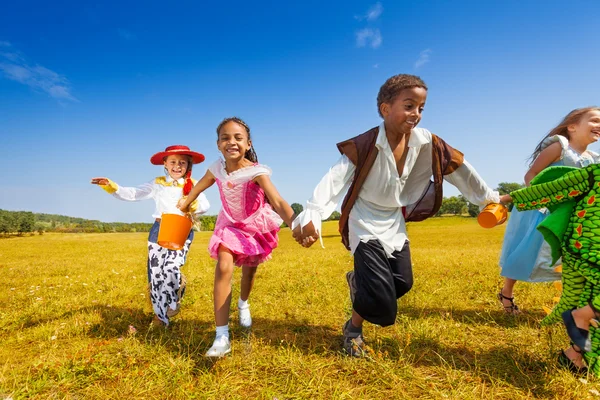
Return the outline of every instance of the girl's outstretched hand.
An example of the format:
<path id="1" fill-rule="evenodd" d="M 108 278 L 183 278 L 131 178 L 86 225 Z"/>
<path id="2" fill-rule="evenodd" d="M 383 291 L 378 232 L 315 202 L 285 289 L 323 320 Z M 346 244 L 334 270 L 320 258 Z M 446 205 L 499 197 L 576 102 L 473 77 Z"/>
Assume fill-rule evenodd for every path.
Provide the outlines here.
<path id="1" fill-rule="evenodd" d="M 92 184 L 99 185 L 108 185 L 109 183 L 109 179 L 104 177 L 94 177 L 96 178 L 92 178 L 90 183 Z"/>

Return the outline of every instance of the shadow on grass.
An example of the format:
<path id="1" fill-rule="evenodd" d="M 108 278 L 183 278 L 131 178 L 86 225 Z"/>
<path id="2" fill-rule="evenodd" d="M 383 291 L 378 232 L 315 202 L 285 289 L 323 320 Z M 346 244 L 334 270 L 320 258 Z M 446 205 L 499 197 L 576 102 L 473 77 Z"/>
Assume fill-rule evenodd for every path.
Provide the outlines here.
<path id="1" fill-rule="evenodd" d="M 490 310 L 489 308 L 473 309 L 461 309 L 438 307 L 417 307 L 410 305 L 403 305 L 400 303 L 398 309 L 398 314 L 416 320 L 431 317 L 440 317 L 446 319 L 451 319 L 465 324 L 491 326 L 499 326 L 507 328 L 525 325 L 536 327 L 540 327 L 540 321 L 547 315 L 542 311 L 525 311 L 518 315 L 511 315 L 507 314 L 501 309 Z"/>
<path id="2" fill-rule="evenodd" d="M 525 347 L 499 345 L 487 350 L 477 350 L 476 344 L 471 348 L 462 345 L 447 346 L 428 337 L 400 338 L 380 337 L 376 343 L 370 342 L 376 352 L 387 353 L 384 357 L 388 360 L 397 360 L 416 367 L 428 366 L 441 368 L 451 374 L 455 371 L 466 372 L 490 385 L 495 385 L 499 380 L 539 397 L 552 397 L 553 393 L 544 388 L 548 382 L 547 370 L 553 366 L 534 354 L 524 351 Z M 130 324 L 136 328 L 135 336 L 140 343 L 149 346 L 159 346 L 175 356 L 185 356 L 195 364 L 191 374 L 199 376 L 214 369 L 221 361 L 204 357 L 214 338 L 214 323 L 211 315 L 202 320 L 185 318 L 185 308 L 182 315 L 175 318 L 168 328 L 149 328 L 153 315 L 138 308 L 109 307 L 105 305 L 94 305 L 66 312 L 54 318 L 38 318 L 20 322 L 20 328 L 31 328 L 54 321 L 64 320 L 76 315 L 99 314 L 99 320 L 85 328 L 85 336 L 100 339 L 115 339 L 130 335 Z M 334 354 L 343 355 L 341 326 L 322 325 L 311 323 L 305 320 L 254 318 L 252 331 L 240 329 L 232 314 L 232 319 L 230 323 L 231 335 L 235 353 L 261 352 L 261 347 L 265 345 L 275 348 L 282 348 L 300 352 L 306 355 L 318 355 L 329 358 Z M 407 316 L 412 319 L 421 319 L 437 315 L 473 324 L 501 324 L 508 319 L 502 312 L 483 312 L 476 310 L 452 310 L 441 308 L 420 308 L 408 306 L 400 306 L 400 317 Z"/>
<path id="3" fill-rule="evenodd" d="M 475 351 L 471 348 L 463 346 L 445 346 L 436 341 L 429 338 L 414 338 L 402 348 L 396 340 L 389 338 L 382 338 L 378 351 L 388 353 L 388 357 L 402 359 L 415 367 L 438 367 L 451 373 L 457 370 L 466 372 L 492 386 L 496 385 L 499 380 L 504 382 L 536 397 L 554 397 L 555 393 L 545 388 L 548 380 L 547 372 L 553 365 L 529 352 L 523 351 L 526 347 L 499 345 L 485 351 Z"/>
<path id="4" fill-rule="evenodd" d="M 39 318 L 29 315 L 15 322 L 12 327 L 8 327 L 6 330 L 22 330 L 70 318 L 77 315 L 99 314 L 100 321 L 92 323 L 86 322 L 85 334 L 90 337 L 101 339 L 110 339 L 122 337 L 135 332 L 136 335 L 149 337 L 168 336 L 174 337 L 192 332 L 207 336 L 214 333 L 214 324 L 211 317 L 201 321 L 195 320 L 188 320 L 178 317 L 173 318 L 168 328 L 150 327 L 154 314 L 150 312 L 146 312 L 141 308 L 128 308 L 103 305 L 93 305 L 71 310 L 57 316 L 46 318 Z"/>
<path id="5" fill-rule="evenodd" d="M 330 352 L 336 352 L 340 350 L 342 341 L 341 326 L 337 329 L 330 326 L 312 324 L 306 321 L 288 319 L 282 320 L 278 320 L 259 318 L 254 318 L 253 323 L 252 334 L 256 339 L 260 340 L 269 345 L 276 347 L 292 347 L 306 354 L 322 354 Z"/>

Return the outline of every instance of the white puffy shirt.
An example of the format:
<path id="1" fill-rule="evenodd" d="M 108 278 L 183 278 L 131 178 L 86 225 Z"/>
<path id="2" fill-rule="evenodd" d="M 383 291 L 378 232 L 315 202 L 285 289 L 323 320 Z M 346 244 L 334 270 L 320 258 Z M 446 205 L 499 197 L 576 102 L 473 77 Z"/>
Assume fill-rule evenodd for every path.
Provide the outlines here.
<path id="1" fill-rule="evenodd" d="M 402 207 L 415 203 L 423 193 L 432 175 L 432 133 L 422 128 L 413 128 L 409 139 L 405 164 L 401 177 L 398 175 L 396 163 L 387 139 L 384 123 L 381 123 L 376 143 L 378 155 L 363 185 L 356 201 L 349 215 L 349 240 L 352 254 L 360 242 L 378 239 L 391 259 L 393 251 L 401 251 L 407 238 L 405 221 L 402 212 Z M 336 208 L 351 185 L 356 166 L 343 154 L 338 161 L 321 180 L 315 189 L 305 209 L 293 222 L 292 229 L 299 225 L 303 227 L 312 221 L 316 229 L 321 231 L 321 220 L 327 219 Z M 462 165 L 450 174 L 444 176 L 445 180 L 457 187 L 469 202 L 483 206 L 492 202 L 499 202 L 499 193 L 490 189 L 471 165 L 465 160 Z"/>

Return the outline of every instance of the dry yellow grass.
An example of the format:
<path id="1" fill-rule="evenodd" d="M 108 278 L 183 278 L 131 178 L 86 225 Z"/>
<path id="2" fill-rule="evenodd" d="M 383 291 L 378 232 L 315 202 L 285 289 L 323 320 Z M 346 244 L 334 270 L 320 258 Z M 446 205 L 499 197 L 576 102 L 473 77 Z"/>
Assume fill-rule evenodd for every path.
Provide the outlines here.
<path id="1" fill-rule="evenodd" d="M 516 293 L 524 314 L 515 318 L 504 315 L 495 297 L 500 284 L 497 264 L 504 227 L 484 231 L 470 218 L 438 218 L 409 226 L 415 277 L 415 288 L 400 301 L 396 326 L 383 328 L 367 325 L 364 334 L 375 352 L 371 360 L 348 358 L 341 353 L 341 327 L 351 311 L 344 273 L 352 267 L 352 257 L 342 248 L 335 223 L 325 224 L 325 250 L 315 246 L 307 251 L 293 242 L 287 228 L 280 233 L 281 242 L 271 261 L 259 268 L 256 286 L 250 300 L 254 319 L 252 335 L 238 329 L 235 306 L 231 316 L 233 354 L 214 363 L 202 356 L 214 338 L 211 296 L 214 264 L 205 251 L 211 233 L 197 233 L 185 271 L 189 283 L 182 311 L 168 330 L 148 330 L 151 314 L 146 293 L 145 256 L 145 234 L 53 234 L 0 240 L 0 398 L 202 398 L 321 399 L 482 398 L 594 398 L 600 389 L 596 380 L 583 381 L 556 367 L 556 352 L 568 342 L 560 326 L 541 329 L 542 305 L 551 305 L 557 290 L 550 284 L 517 284 Z M 240 273 L 235 271 L 234 300 L 238 297 Z"/>

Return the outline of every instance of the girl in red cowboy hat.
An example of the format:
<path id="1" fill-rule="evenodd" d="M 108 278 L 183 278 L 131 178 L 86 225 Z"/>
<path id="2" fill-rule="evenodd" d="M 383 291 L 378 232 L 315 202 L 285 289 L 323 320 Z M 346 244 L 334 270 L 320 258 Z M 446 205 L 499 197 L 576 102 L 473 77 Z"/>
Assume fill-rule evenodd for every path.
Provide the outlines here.
<path id="1" fill-rule="evenodd" d="M 258 265 L 271 258 L 271 253 L 278 243 L 277 233 L 283 220 L 290 226 L 294 214 L 287 202 L 283 200 L 270 180 L 271 170 L 264 165 L 258 164 L 257 156 L 253 148 L 248 125 L 238 117 L 224 119 L 217 128 L 217 145 L 223 156 L 209 167 L 208 171 L 194 187 L 188 197 L 179 204 L 180 210 L 186 210 L 205 189 L 217 182 L 223 206 L 218 216 L 214 232 L 209 244 L 209 251 L 212 257 L 217 260 L 214 287 L 214 304 L 216 328 L 216 339 L 206 355 L 210 357 L 220 357 L 230 352 L 228 324 L 232 289 L 231 284 L 234 266 L 242 266 L 242 274 L 240 296 L 238 303 L 240 326 L 249 328 L 252 322 L 249 307 L 248 300 Z"/>
<path id="2" fill-rule="evenodd" d="M 182 250 L 170 250 L 157 244 L 160 220 L 163 213 L 176 214 L 182 214 L 177 207 L 177 203 L 182 197 L 188 195 L 196 181 L 191 178 L 192 165 L 203 162 L 205 158 L 203 154 L 192 151 L 186 146 L 175 145 L 167 147 L 164 151 L 154 154 L 150 160 L 153 165 L 164 165 L 165 175 L 158 177 L 147 183 L 137 187 L 123 187 L 104 177 L 93 178 L 90 183 L 98 185 L 118 199 L 126 201 L 137 201 L 149 199 L 154 199 L 156 206 L 155 211 L 152 215 L 155 221 L 148 238 L 148 257 L 147 268 L 150 296 L 155 315 L 153 325 L 169 325 L 169 319 L 179 312 L 181 299 L 185 290 L 185 278 L 180 270 L 185 262 L 194 234 L 192 229 Z M 203 214 L 208 210 L 209 206 L 208 200 L 202 195 L 190 205 L 190 212 L 197 214 Z"/>

